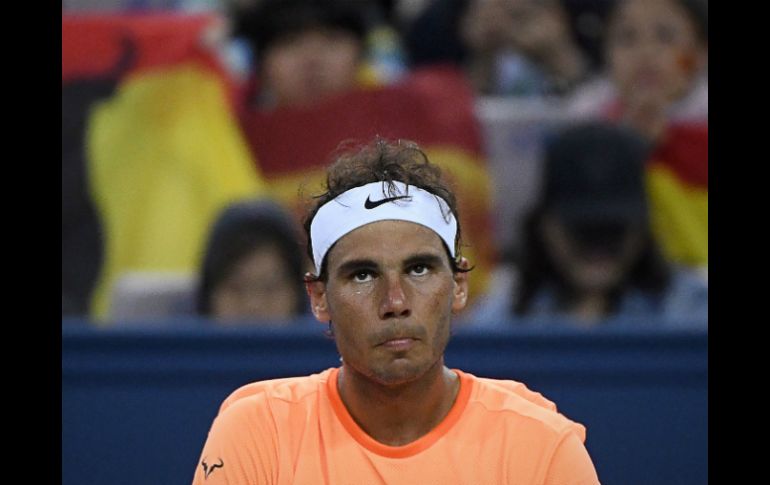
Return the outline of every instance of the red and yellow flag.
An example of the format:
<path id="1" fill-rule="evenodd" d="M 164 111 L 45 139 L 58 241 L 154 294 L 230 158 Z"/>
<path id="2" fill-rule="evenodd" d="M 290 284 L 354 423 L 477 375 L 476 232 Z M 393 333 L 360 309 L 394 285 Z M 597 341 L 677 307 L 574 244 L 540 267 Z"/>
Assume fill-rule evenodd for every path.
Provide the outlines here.
<path id="1" fill-rule="evenodd" d="M 706 267 L 708 263 L 708 127 L 706 123 L 680 124 L 669 127 L 664 139 L 653 154 L 647 168 L 647 183 L 650 201 L 652 226 L 666 256 L 671 260 L 681 264 L 697 267 Z"/>
<path id="2" fill-rule="evenodd" d="M 205 40 L 221 20 L 213 14 L 191 15 L 167 13 L 147 15 L 64 15 L 62 21 L 62 86 L 77 82 L 89 89 L 89 80 L 116 77 L 114 91 L 94 101 L 87 113 L 83 140 L 89 191 L 101 222 L 105 253 L 98 284 L 92 299 L 91 315 L 100 320 L 108 314 L 112 284 L 126 271 L 157 271 L 194 272 L 198 265 L 209 226 L 220 209 L 232 200 L 265 192 L 265 185 L 239 129 L 232 102 L 232 91 L 216 56 Z"/>

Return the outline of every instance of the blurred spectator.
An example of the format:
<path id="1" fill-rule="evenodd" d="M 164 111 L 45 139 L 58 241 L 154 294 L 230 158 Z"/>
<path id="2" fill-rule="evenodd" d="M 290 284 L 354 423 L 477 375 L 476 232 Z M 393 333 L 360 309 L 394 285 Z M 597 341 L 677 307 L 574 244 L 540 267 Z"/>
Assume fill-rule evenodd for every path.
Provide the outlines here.
<path id="1" fill-rule="evenodd" d="M 707 285 L 698 276 L 669 265 L 661 255 L 650 229 L 643 169 L 650 145 L 634 131 L 608 123 L 591 122 L 567 128 L 546 143 L 545 176 L 542 199 L 529 216 L 524 235 L 522 252 L 516 265 L 502 269 L 492 292 L 485 296 L 470 317 L 481 321 L 501 324 L 515 316 L 565 317 L 587 327 L 609 317 L 650 317 L 703 322 L 707 321 Z"/>
<path id="2" fill-rule="evenodd" d="M 240 201 L 227 207 L 221 214 L 212 228 L 201 269 L 196 304 L 198 314 L 211 317 L 223 323 L 249 323 L 258 322 L 284 323 L 305 313 L 308 308 L 303 282 L 305 263 L 299 231 L 291 215 L 276 203 L 263 199 Z"/>
<path id="3" fill-rule="evenodd" d="M 626 120 L 651 139 L 659 139 L 669 121 L 692 120 L 707 120 L 708 108 L 707 52 L 708 46 L 707 2 L 700 0 L 620 0 L 609 16 L 605 46 L 607 73 L 579 91 L 571 102 L 573 112 L 583 115 L 603 114 Z"/>
<path id="4" fill-rule="evenodd" d="M 430 63 L 451 62 L 465 67 L 478 93 L 483 95 L 524 96 L 565 95 L 586 79 L 590 71 L 589 60 L 576 41 L 567 11 L 559 0 L 435 0 L 413 23 L 408 30 L 405 41 L 412 65 L 416 66 Z"/>
<path id="5" fill-rule="evenodd" d="M 653 227 L 660 240 L 667 257 L 674 261 L 696 267 L 706 267 L 708 260 L 708 107 L 707 53 L 708 45 L 707 2 L 698 0 L 621 0 L 610 14 L 605 50 L 609 72 L 605 78 L 596 81 L 579 92 L 570 103 L 569 111 L 579 116 L 599 116 L 626 123 L 643 134 L 655 144 L 647 168 Z"/>
<path id="6" fill-rule="evenodd" d="M 401 73 L 400 46 L 392 29 L 388 29 L 384 15 L 378 4 L 371 1 L 330 0 L 264 0 L 235 6 L 231 12 L 234 19 L 234 36 L 246 40 L 253 56 L 254 77 L 251 81 L 250 91 L 246 94 L 248 103 L 265 109 L 284 106 L 303 107 L 361 86 L 395 79 Z"/>

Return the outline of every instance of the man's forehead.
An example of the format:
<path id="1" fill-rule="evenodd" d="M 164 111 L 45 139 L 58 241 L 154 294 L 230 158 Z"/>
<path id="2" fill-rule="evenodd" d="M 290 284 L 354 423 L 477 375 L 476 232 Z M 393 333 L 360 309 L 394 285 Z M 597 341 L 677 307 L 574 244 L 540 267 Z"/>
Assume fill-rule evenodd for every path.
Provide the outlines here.
<path id="1" fill-rule="evenodd" d="M 340 238 L 327 254 L 327 263 L 330 269 L 351 260 L 364 259 L 375 261 L 400 261 L 408 259 L 418 254 L 430 254 L 438 256 L 446 254 L 444 244 L 439 235 L 429 228 L 419 224 L 406 221 L 387 220 L 370 223 L 360 227 Z"/>

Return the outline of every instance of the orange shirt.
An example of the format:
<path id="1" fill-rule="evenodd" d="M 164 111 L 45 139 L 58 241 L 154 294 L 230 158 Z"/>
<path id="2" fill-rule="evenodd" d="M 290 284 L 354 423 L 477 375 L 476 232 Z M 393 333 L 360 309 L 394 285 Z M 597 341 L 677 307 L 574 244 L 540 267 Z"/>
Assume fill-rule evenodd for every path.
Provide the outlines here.
<path id="1" fill-rule="evenodd" d="M 404 446 L 385 446 L 371 438 L 355 423 L 340 398 L 336 385 L 339 368 L 308 376 L 257 382 L 238 389 L 223 403 L 210 431 L 194 476 L 193 485 L 237 484 L 241 485 L 294 484 L 374 485 L 378 484 L 463 485 L 492 485 L 496 484 L 591 485 L 599 483 L 593 464 L 584 446 L 585 428 L 556 412 L 555 404 L 515 381 L 480 378 L 454 369 L 460 379 L 460 389 L 454 405 L 441 423 L 428 434 Z"/>

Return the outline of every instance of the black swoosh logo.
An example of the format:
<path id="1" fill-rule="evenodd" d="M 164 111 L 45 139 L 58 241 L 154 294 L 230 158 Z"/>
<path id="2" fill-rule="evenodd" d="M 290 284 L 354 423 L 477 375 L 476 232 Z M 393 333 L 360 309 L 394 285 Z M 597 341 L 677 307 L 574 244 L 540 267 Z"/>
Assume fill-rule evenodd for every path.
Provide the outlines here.
<path id="1" fill-rule="evenodd" d="M 209 467 L 206 462 L 204 457 L 204 460 L 202 460 L 201 465 L 204 471 L 204 479 L 208 479 L 207 478 L 214 470 L 214 469 L 223 467 L 223 461 L 220 457 L 219 459 L 219 463 L 218 464 L 214 464 Z"/>
<path id="2" fill-rule="evenodd" d="M 390 202 L 401 199 L 407 199 L 411 200 L 411 196 L 405 196 L 400 196 L 387 198 L 372 202 L 368 196 L 363 206 L 367 209 L 372 209 L 377 207 L 385 203 Z"/>

